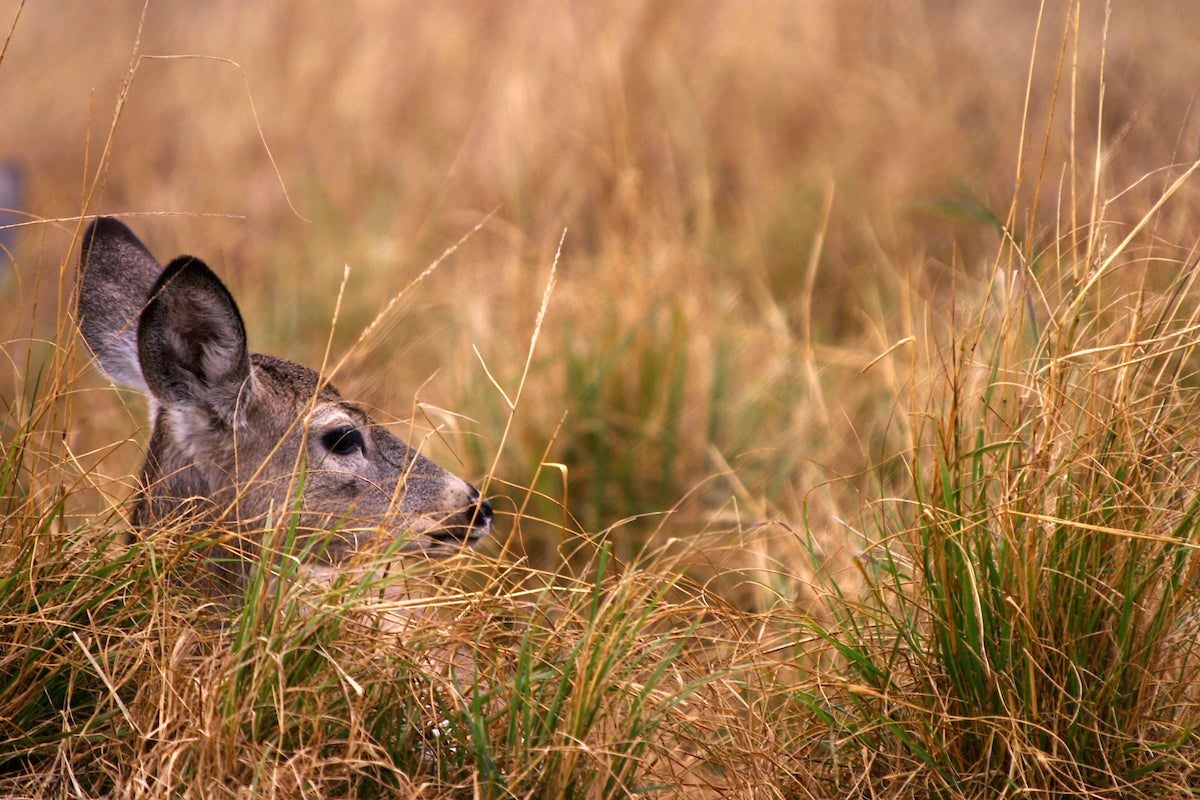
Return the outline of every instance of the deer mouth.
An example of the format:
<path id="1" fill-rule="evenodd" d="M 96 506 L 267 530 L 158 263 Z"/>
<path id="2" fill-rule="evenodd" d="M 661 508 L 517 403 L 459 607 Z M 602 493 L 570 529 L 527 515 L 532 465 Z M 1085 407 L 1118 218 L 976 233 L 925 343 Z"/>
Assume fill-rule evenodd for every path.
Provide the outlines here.
<path id="1" fill-rule="evenodd" d="M 351 553 L 364 553 L 372 550 L 383 551 L 396 547 L 395 553 L 408 554 L 422 553 L 434 556 L 446 556 L 475 548 L 490 533 L 493 522 L 493 510 L 489 501 L 481 499 L 474 504 L 442 517 L 420 516 L 397 520 L 387 525 L 371 525 L 342 528 L 338 533 L 347 555 Z"/>
<path id="2" fill-rule="evenodd" d="M 454 516 L 459 519 L 453 522 L 447 521 L 422 531 L 421 534 L 436 546 L 452 548 L 459 547 L 473 548 L 487 535 L 492 526 L 493 510 L 489 501 L 481 498 L 477 503 L 458 512 Z"/>

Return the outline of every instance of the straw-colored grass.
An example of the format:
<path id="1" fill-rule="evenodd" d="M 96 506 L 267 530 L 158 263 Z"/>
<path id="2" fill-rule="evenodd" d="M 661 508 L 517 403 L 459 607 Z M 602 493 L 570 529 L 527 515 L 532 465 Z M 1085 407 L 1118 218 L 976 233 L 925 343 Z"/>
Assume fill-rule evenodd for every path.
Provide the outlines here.
<path id="1" fill-rule="evenodd" d="M 789 3 L 659 4 L 24 3 L 0 0 L 0 159 L 17 159 L 27 180 L 13 259 L 0 267 L 0 795 L 16 797 L 826 798 L 1185 797 L 1200 795 L 1196 561 L 1200 508 L 1196 144 L 1194 13 L 1186 3 Z M 73 327 L 72 294 L 84 218 L 119 214 L 164 259 L 189 251 L 213 265 L 240 301 L 253 349 L 336 369 L 339 387 L 494 499 L 498 530 L 481 551 L 438 561 L 366 559 L 338 573 L 306 566 L 283 520 L 265 534 L 271 550 L 232 605 L 187 588 L 205 541 L 173 530 L 134 534 L 125 522 L 146 437 L 143 402 L 99 380 Z"/>

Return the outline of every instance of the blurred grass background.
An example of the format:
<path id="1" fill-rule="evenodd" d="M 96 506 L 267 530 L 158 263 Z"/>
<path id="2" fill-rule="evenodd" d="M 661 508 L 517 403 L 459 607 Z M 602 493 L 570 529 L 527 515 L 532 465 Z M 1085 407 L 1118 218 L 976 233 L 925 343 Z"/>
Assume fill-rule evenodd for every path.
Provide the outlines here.
<path id="1" fill-rule="evenodd" d="M 634 518 L 612 532 L 624 553 L 635 552 L 654 530 L 728 529 L 774 517 L 797 524 L 806 509 L 830 554 L 841 552 L 862 505 L 895 489 L 863 474 L 906 446 L 894 401 L 913 386 L 913 351 L 932 347 L 922 321 L 926 304 L 979 291 L 1013 194 L 1038 4 L 761 2 L 690 7 L 658 2 L 564 5 L 492 4 L 107 4 L 7 4 L 1 19 L 17 21 L 0 67 L 0 143 L 26 169 L 29 221 L 6 289 L 5 339 L 67 337 L 58 273 L 81 213 L 121 213 L 163 260 L 186 250 L 213 263 L 244 306 L 253 348 L 311 363 L 321 360 L 344 264 L 352 269 L 333 345 L 341 355 L 387 299 L 477 224 L 483 224 L 340 374 L 342 390 L 401 417 L 412 416 L 413 400 L 463 415 L 427 414 L 447 430 L 438 457 L 477 479 L 492 460 L 507 409 L 479 363 L 513 391 L 558 240 L 566 230 L 557 286 L 513 435 L 500 458 L 496 479 L 547 494 L 537 513 L 558 524 L 563 497 L 584 531 Z M 1194 141 L 1187 65 L 1193 63 L 1193 15 L 1166 1 L 1119 11 L 1110 36 L 1105 128 L 1121 166 L 1108 172 L 1112 193 L 1150 172 L 1134 193 L 1163 183 L 1151 170 L 1187 157 Z M 1033 75 L 1028 146 L 1091 158 L 1103 8 L 1084 4 L 1079 32 L 1079 121 L 1055 110 L 1055 61 L 1066 16 L 1050 13 Z M 70 432 L 75 452 L 93 452 L 130 428 L 131 417 L 107 392 L 90 396 Z M 529 522 L 509 545 L 545 566 L 558 546 L 552 531 Z M 104 451 L 104 472 L 122 480 L 137 468 L 138 448 Z M 1070 188 L 1053 175 L 1037 209 L 1021 197 L 1021 216 L 1053 208 Z M 19 355 L 1 377 L 7 390 L 29 379 Z M 566 464 L 569 493 L 558 470 L 537 470 L 547 446 L 550 461 Z M 873 360 L 908 335 L 918 340 L 881 364 Z"/>
<path id="2" fill-rule="evenodd" d="M 595 532 L 629 518 L 611 533 L 622 553 L 636 552 L 653 531 L 723 530 L 773 518 L 797 523 L 806 511 L 830 554 L 844 550 L 864 503 L 907 482 L 902 472 L 866 472 L 907 445 L 897 402 L 923 380 L 919 366 L 935 348 L 925 308 L 982 292 L 1020 169 L 1095 157 L 1094 136 L 1103 132 L 1110 220 L 1171 179 L 1160 167 L 1192 158 L 1196 140 L 1191 81 L 1197 14 L 1188 6 L 1167 2 L 1117 8 L 1106 46 L 1105 121 L 1096 126 L 1103 7 L 1083 3 L 1077 32 L 1062 13 L 1048 14 L 1036 48 L 1038 3 L 734 3 L 689 7 L 657 2 L 576 5 L 501 3 L 108 3 L 101 9 L 53 2 L 3 6 L 1 20 L 18 20 L 0 66 L 2 154 L 25 165 L 29 221 L 7 286 L 5 338 L 60 339 L 65 303 L 56 279 L 81 214 L 123 214 L 163 260 L 186 250 L 213 263 L 245 308 L 254 349 L 319 363 L 345 264 L 351 269 L 333 353 L 341 355 L 389 298 L 476 224 L 483 226 L 405 303 L 338 379 L 345 393 L 406 419 L 417 401 L 446 411 L 415 415 L 446 429 L 435 455 L 475 479 L 492 463 L 507 410 L 480 361 L 510 394 L 517 382 L 550 263 L 565 231 L 558 283 L 523 401 L 495 477 L 516 487 L 504 510 L 513 510 L 546 452 L 568 472 L 540 471 L 538 515 L 558 523 L 563 496 L 582 529 Z M 108 393 L 90 395 L 70 434 L 76 452 L 91 452 L 131 425 L 127 413 Z M 1086 189 L 1057 173 L 1016 199 L 1016 231 Z M 553 531 L 528 522 L 509 545 L 545 566 L 553 556 Z M 1076 37 L 1075 111 L 1055 83 L 1063 37 Z M 138 447 L 106 453 L 105 472 L 119 478 L 135 471 Z M 1036 55 L 1026 128 L 1022 112 L 1031 55 Z M 17 362 L 3 370 L 6 388 L 27 379 Z"/>
<path id="3" fill-rule="evenodd" d="M 856 620 L 816 584 L 901 594 L 916 566 L 854 555 L 909 523 L 903 510 L 938 493 L 928 470 L 944 469 L 946 508 L 987 521 L 992 489 L 959 498 L 992 454 L 951 441 L 988 378 L 1012 381 L 973 418 L 982 430 L 1020 428 L 1034 402 L 1018 388 L 1049 354 L 1137 340 L 1154 352 L 1164 342 L 1142 325 L 1140 297 L 1191 296 L 1180 267 L 1195 260 L 1200 204 L 1194 183 L 1171 186 L 1200 154 L 1195 95 L 1200 66 L 1200 8 L 1167 0 L 1112 4 L 1008 2 L 468 3 L 0 3 L 0 31 L 11 31 L 0 62 L 0 158 L 15 159 L 26 175 L 25 213 L 11 269 L 0 278 L 0 392 L 8 411 L 4 438 L 22 442 L 29 507 L 59 502 L 68 528 L 129 497 L 146 437 L 139 402 L 126 403 L 86 370 L 68 314 L 81 215 L 119 214 L 163 261 L 187 251 L 213 265 L 240 301 L 254 349 L 317 365 L 324 352 L 345 267 L 351 270 L 333 338 L 333 361 L 352 353 L 338 386 L 420 440 L 443 465 L 478 483 L 486 473 L 500 520 L 487 554 L 552 572 L 565 560 L 591 569 L 600 542 L 623 560 L 686 543 L 670 561 L 738 610 L 793 610 L 863 631 L 864 651 L 838 650 L 884 697 L 897 689 L 872 662 L 881 615 Z M 1172 201 L 1124 248 L 1081 325 L 1094 339 L 1072 339 L 1073 292 L 1162 197 Z M 509 437 L 499 446 L 511 411 L 488 375 L 513 397 L 560 241 L 556 284 Z M 1100 398 L 1125 398 L 1101 368 L 1098 393 L 1081 400 L 1065 389 L 1053 413 L 1074 413 L 1107 430 Z M 466 240 L 359 346 L 358 336 L 396 294 L 465 235 Z M 913 748 L 908 756 L 942 768 L 955 756 Z M 895 627 L 917 629 L 926 610 L 901 609 Z M 800 690 L 763 706 L 791 708 L 807 696 Z M 932 441 L 943 462 L 917 462 Z M 947 677 L 934 673 L 926 677 L 936 698 Z M 1191 387 L 1192 371 L 1177 366 L 1177 385 Z M 1125 452 L 1102 448 L 1104 469 Z M 1165 303 L 1164 321 L 1190 313 Z M 47 404 L 44 386 L 69 387 Z M 886 732 L 896 710 L 879 710 Z M 1014 323 L 1013 304 L 1031 311 Z"/>

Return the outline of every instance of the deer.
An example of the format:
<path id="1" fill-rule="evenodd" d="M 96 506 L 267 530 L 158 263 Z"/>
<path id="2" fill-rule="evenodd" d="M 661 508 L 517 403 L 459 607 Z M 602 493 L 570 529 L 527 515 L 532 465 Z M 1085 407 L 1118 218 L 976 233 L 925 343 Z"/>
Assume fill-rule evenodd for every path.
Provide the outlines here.
<path id="1" fill-rule="evenodd" d="M 114 384 L 141 392 L 149 402 L 150 434 L 131 517 L 134 532 L 170 526 L 212 537 L 204 551 L 222 592 L 237 592 L 255 559 L 265 559 L 263 534 L 282 519 L 313 543 L 305 557 L 328 570 L 363 550 L 380 547 L 437 557 L 475 547 L 493 527 L 493 507 L 474 486 L 444 469 L 371 418 L 362 405 L 346 400 L 318 371 L 280 357 L 249 352 L 244 319 L 230 291 L 202 260 L 184 254 L 163 267 L 129 228 L 114 217 L 96 217 L 82 238 L 76 299 L 77 324 L 100 372 Z"/>

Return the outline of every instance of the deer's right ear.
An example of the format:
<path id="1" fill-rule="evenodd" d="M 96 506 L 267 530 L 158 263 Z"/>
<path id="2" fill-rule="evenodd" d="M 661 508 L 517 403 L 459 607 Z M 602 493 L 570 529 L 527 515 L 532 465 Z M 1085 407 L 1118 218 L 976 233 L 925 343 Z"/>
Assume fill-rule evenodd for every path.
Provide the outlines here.
<path id="1" fill-rule="evenodd" d="M 88 228 L 83 239 L 80 260 L 77 306 L 79 326 L 87 344 L 96 357 L 101 368 L 114 382 L 146 393 L 148 388 L 142 376 L 137 343 L 138 319 L 149 298 L 150 292 L 163 268 L 127 226 L 112 218 L 98 218 Z"/>
<path id="2" fill-rule="evenodd" d="M 202 408 L 231 425 L 244 392 L 252 389 L 250 363 L 244 323 L 231 294 L 211 270 L 198 259 L 183 255 L 170 263 L 150 292 L 150 300 L 141 316 L 137 337 L 141 372 L 152 396 L 166 406 Z"/>

